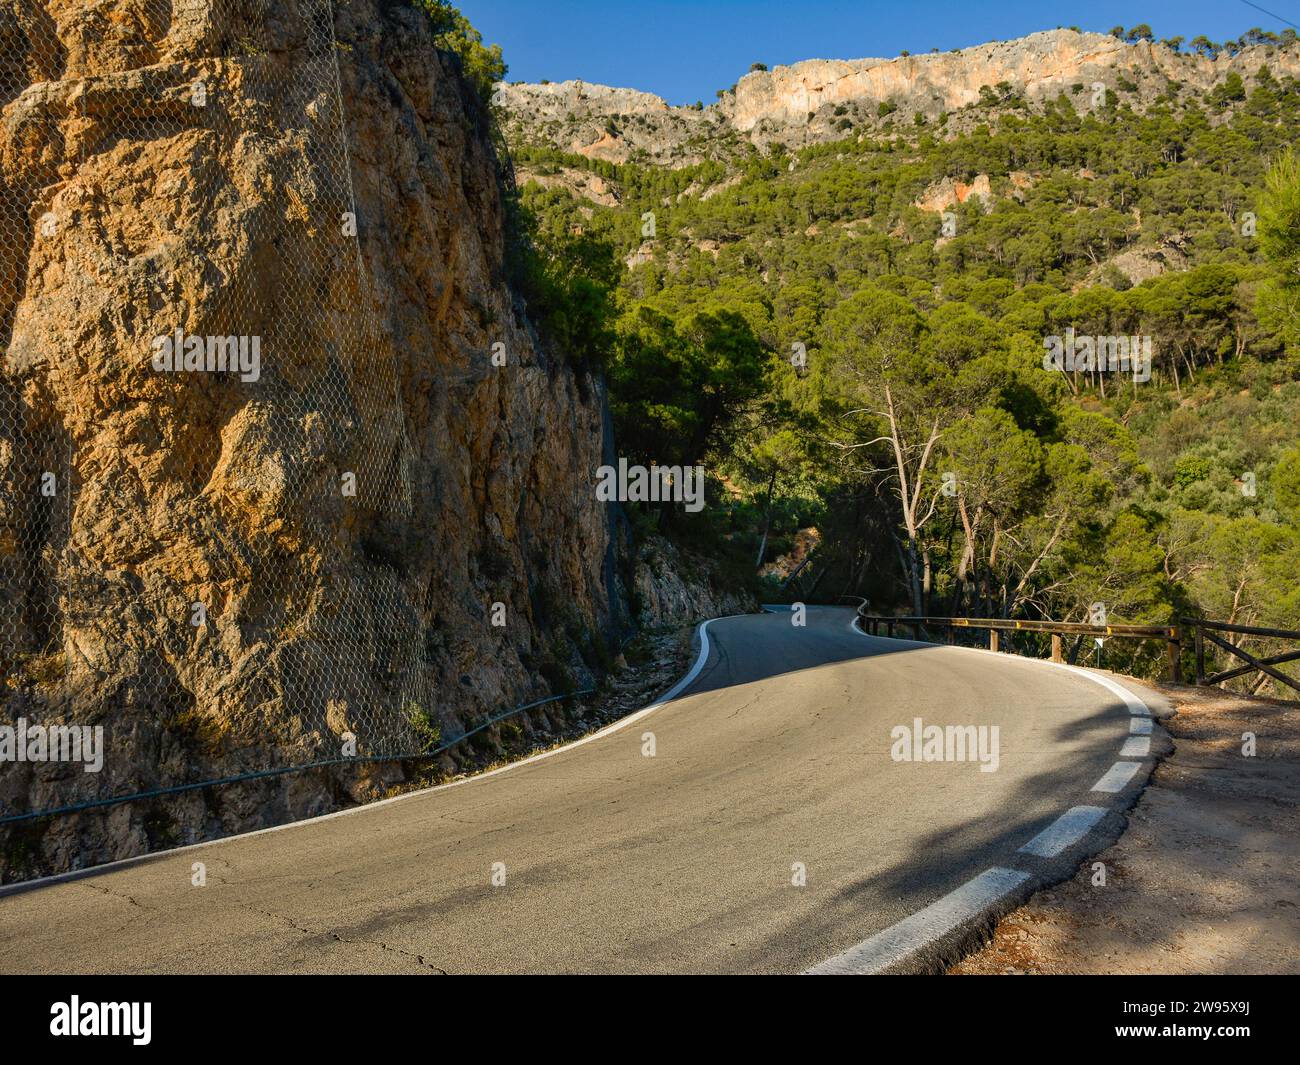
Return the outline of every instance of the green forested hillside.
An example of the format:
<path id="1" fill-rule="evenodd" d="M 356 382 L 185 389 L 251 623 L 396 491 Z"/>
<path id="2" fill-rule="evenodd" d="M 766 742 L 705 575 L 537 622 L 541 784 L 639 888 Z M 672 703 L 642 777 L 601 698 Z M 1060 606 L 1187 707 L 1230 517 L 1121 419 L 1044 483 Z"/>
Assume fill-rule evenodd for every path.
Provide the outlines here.
<path id="1" fill-rule="evenodd" d="M 1105 603 L 1111 621 L 1164 621 L 1180 613 L 1300 628 L 1300 334 L 1300 186 L 1290 148 L 1300 124 L 1300 85 L 1260 70 L 1253 79 L 1230 77 L 1200 98 L 1171 89 L 1141 114 L 1112 92 L 1100 113 L 1081 117 L 1067 94 L 1038 109 L 993 89 L 973 108 L 982 123 L 949 137 L 942 126 L 902 121 L 883 135 L 846 129 L 844 140 L 791 153 L 730 142 L 715 161 L 678 171 L 596 162 L 542 145 L 512 146 L 524 182 L 520 202 L 535 232 L 531 277 L 570 345 L 607 371 L 621 454 L 667 464 L 703 462 L 712 477 L 711 504 L 702 515 L 653 514 L 677 534 L 709 545 L 748 575 L 789 548 L 797 528 L 816 527 L 821 545 L 788 592 L 818 598 L 858 592 L 879 609 L 1086 620 L 1090 603 Z M 1150 338 L 1151 376 L 1044 367 L 1045 338 L 1080 336 Z M 620 202 L 604 207 L 573 191 L 575 174 L 599 174 Z"/>

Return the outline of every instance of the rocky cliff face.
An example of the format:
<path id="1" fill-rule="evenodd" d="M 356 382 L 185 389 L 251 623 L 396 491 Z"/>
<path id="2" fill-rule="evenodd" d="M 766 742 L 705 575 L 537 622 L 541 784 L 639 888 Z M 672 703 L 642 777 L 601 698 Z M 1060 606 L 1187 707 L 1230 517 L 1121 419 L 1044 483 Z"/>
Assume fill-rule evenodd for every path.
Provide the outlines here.
<path id="1" fill-rule="evenodd" d="M 1175 52 L 1163 45 L 1144 42 L 1129 44 L 1107 35 L 1055 30 L 956 51 L 885 59 L 812 60 L 747 74 L 716 103 L 699 110 L 669 106 L 656 96 L 577 83 L 501 86 L 495 100 L 509 114 L 517 140 L 533 143 L 554 143 L 568 150 L 621 162 L 643 152 L 650 161 L 683 165 L 726 148 L 726 134 L 742 136 L 760 145 L 776 142 L 796 146 L 844 137 L 847 129 L 880 126 L 879 105 L 890 104 L 909 122 L 917 112 L 931 120 L 979 101 L 981 88 L 1005 83 L 1032 104 L 1066 94 L 1081 112 L 1093 108 L 1093 85 L 1119 91 L 1122 100 L 1140 109 L 1177 83 L 1176 93 L 1205 93 L 1233 70 L 1246 77 L 1265 65 L 1277 76 L 1300 76 L 1300 47 L 1257 46 L 1213 59 Z M 712 134 L 714 145 L 700 144 L 700 134 Z"/>
<path id="2" fill-rule="evenodd" d="M 709 560 L 682 549 L 664 537 L 650 536 L 637 544 L 630 592 L 639 623 L 645 629 L 653 630 L 688 625 L 704 619 L 759 611 L 761 607 L 753 595 L 728 584 Z"/>
<path id="3" fill-rule="evenodd" d="M 909 117 L 918 110 L 930 118 L 979 101 L 981 86 L 993 87 L 1004 81 L 1033 103 L 1051 99 L 1081 83 L 1090 91 L 1095 82 L 1114 90 L 1121 77 L 1138 86 L 1138 99 L 1148 101 L 1165 91 L 1167 81 L 1185 82 L 1189 88 L 1205 92 L 1232 70 L 1247 76 L 1266 63 L 1279 73 L 1300 74 L 1300 51 L 1261 47 L 1215 59 L 1175 53 L 1165 46 L 1148 42 L 1126 43 L 1112 36 L 1058 29 L 948 53 L 838 62 L 815 60 L 744 76 L 723 108 L 733 125 L 745 132 L 764 122 L 777 126 L 806 122 L 808 112 L 817 112 L 824 104 L 893 102 Z"/>
<path id="4" fill-rule="evenodd" d="M 587 486 L 602 459 L 603 413 L 597 387 L 544 348 L 505 280 L 503 209 L 484 111 L 414 7 L 386 0 L 283 0 L 0 0 L 0 723 L 103 725 L 106 762 L 98 775 L 69 763 L 0 761 L 0 815 L 317 759 L 420 751 L 480 716 L 588 679 L 619 614 L 606 516 Z M 339 776 L 300 775 L 6 828 L 0 874 L 14 879 L 317 812 L 374 784 L 357 769 Z"/>
<path id="5" fill-rule="evenodd" d="M 499 84 L 492 100 L 506 119 L 510 141 L 555 145 L 567 151 L 615 163 L 626 162 L 634 153 L 641 152 L 657 164 L 687 165 L 704 159 L 708 142 L 730 128 L 717 108 L 670 107 L 662 98 L 649 93 L 572 81 L 557 84 Z"/>

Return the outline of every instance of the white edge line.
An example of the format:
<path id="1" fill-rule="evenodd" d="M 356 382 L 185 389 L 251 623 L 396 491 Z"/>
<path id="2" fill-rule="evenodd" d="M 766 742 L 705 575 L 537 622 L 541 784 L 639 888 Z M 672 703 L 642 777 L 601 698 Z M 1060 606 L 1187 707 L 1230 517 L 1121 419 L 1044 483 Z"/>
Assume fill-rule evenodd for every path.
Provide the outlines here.
<path id="1" fill-rule="evenodd" d="M 693 666 L 677 683 L 654 702 L 641 709 L 581 738 L 483 773 L 374 802 L 265 828 L 139 855 L 35 879 L 0 886 L 0 897 L 76 879 L 163 857 L 301 827 L 374 810 L 403 801 L 487 779 L 572 750 L 629 726 L 671 702 L 697 678 L 707 662 L 710 648 L 707 627 L 715 621 L 755 615 L 742 614 L 722 616 L 701 622 L 697 629 L 700 639 L 700 651 Z"/>
<path id="2" fill-rule="evenodd" d="M 992 651 L 984 648 L 964 647 L 951 647 L 952 650 L 990 655 L 995 654 L 1007 662 L 1022 663 L 1032 666 L 1048 667 L 1072 673 L 1085 678 L 1106 688 L 1113 694 L 1118 696 L 1133 716 L 1152 717 L 1151 711 L 1144 701 L 1122 685 L 1108 677 L 1078 666 Z M 874 639 L 888 639 L 888 637 L 871 637 L 860 628 L 856 615 L 849 626 L 860 635 Z M 948 647 L 944 644 L 931 644 L 935 647 Z"/>
<path id="3" fill-rule="evenodd" d="M 1117 761 L 1106 771 L 1090 791 L 1111 794 L 1117 794 L 1132 781 L 1141 767 L 1141 763 L 1134 761 Z"/>
<path id="4" fill-rule="evenodd" d="M 1031 878 L 1031 873 L 996 866 L 981 873 L 929 905 L 841 953 L 804 971 L 804 975 L 868 975 L 877 973 L 910 957 L 918 950 L 950 933 L 964 923 L 982 914 L 991 906 Z"/>
<path id="5" fill-rule="evenodd" d="M 1146 758 L 1150 753 L 1151 739 L 1149 735 L 1131 735 L 1124 743 L 1120 751 L 1120 758 Z"/>
<path id="6" fill-rule="evenodd" d="M 1089 806 L 1076 806 L 1069 809 L 1016 852 L 1047 858 L 1054 858 L 1076 844 L 1102 820 L 1108 811 L 1105 807 Z"/>

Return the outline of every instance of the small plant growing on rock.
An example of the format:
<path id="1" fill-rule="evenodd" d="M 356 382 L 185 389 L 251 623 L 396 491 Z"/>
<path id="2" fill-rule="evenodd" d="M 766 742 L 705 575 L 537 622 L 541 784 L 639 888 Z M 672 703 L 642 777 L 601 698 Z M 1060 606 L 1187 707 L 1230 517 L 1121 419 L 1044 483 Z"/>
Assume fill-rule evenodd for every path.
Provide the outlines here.
<path id="1" fill-rule="evenodd" d="M 403 705 L 403 715 L 410 725 L 419 745 L 419 753 L 423 754 L 428 753 L 437 746 L 441 738 L 441 725 L 432 720 L 427 710 L 414 700 L 408 700 Z"/>

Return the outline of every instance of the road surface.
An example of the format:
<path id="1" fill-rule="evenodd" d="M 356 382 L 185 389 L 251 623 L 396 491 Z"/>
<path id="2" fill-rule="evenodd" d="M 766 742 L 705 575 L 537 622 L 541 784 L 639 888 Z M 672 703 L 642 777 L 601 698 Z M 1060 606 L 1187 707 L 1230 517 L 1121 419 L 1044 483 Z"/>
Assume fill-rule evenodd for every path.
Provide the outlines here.
<path id="1" fill-rule="evenodd" d="M 1074 673 L 1012 656 L 863 636 L 852 628 L 849 610 L 810 607 L 804 628 L 782 613 L 713 621 L 707 662 L 683 695 L 618 731 L 495 775 L 290 827 L 154 856 L 92 875 L 0 896 L 0 972 L 801 972 L 892 926 L 998 865 L 1070 807 L 1097 799 L 1090 790 L 1111 767 L 1130 729 L 1129 712 L 1115 694 Z M 999 726 L 999 768 L 983 773 L 978 762 L 904 762 L 891 759 L 892 729 L 922 724 Z M 190 883 L 195 861 L 206 864 L 206 887 Z"/>

